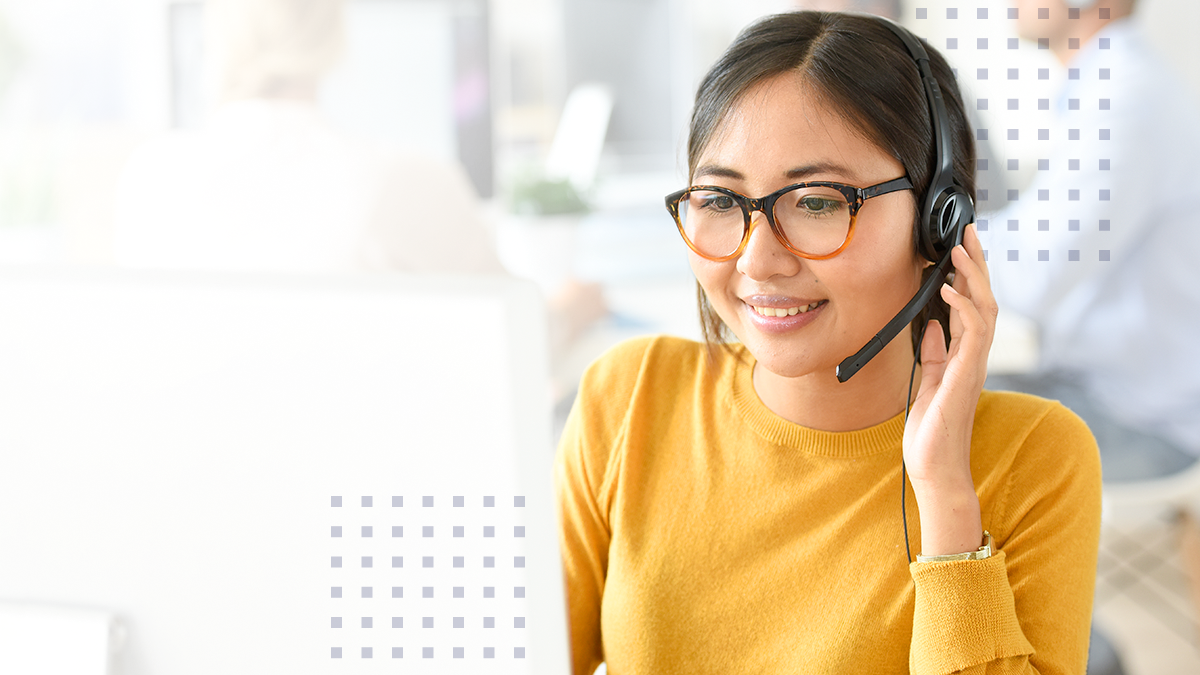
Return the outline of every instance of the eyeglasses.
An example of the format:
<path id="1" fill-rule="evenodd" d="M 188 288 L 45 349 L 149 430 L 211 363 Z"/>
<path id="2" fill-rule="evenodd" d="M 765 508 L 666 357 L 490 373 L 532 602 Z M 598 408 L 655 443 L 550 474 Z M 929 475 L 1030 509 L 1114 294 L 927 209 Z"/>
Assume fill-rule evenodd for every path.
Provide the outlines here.
<path id="1" fill-rule="evenodd" d="M 807 182 L 790 185 L 762 198 L 751 198 L 726 188 L 702 185 L 689 187 L 666 196 L 666 205 L 686 243 L 696 254 L 715 262 L 723 262 L 739 256 L 747 245 L 752 229 L 752 212 L 763 212 L 774 235 L 788 251 L 803 258 L 815 260 L 829 259 L 841 253 L 851 241 L 858 212 L 867 199 L 914 187 L 906 175 L 899 178 L 865 188 L 860 188 L 832 182 Z"/>

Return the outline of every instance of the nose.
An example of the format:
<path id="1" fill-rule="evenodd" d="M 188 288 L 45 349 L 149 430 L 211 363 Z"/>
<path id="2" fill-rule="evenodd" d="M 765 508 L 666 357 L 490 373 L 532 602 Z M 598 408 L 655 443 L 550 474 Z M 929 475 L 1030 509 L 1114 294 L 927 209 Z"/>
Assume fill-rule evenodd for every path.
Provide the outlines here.
<path id="1" fill-rule="evenodd" d="M 751 227 L 749 239 L 737 261 L 736 270 L 756 281 L 764 281 L 776 275 L 793 276 L 801 270 L 801 258 L 789 252 L 776 237 L 770 226 L 764 213 L 756 210 L 751 217 Z"/>

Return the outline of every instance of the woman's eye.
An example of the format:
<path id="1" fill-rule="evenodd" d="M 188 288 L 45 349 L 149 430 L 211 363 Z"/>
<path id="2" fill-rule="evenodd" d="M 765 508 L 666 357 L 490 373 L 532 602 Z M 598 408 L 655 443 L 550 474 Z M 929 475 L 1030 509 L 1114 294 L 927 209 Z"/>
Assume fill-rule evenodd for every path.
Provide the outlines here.
<path id="1" fill-rule="evenodd" d="M 798 202 L 798 207 L 802 210 L 814 214 L 823 214 L 834 213 L 842 206 L 842 202 L 838 200 L 814 196 L 804 196 Z"/>
<path id="2" fill-rule="evenodd" d="M 734 199 L 726 195 L 719 194 L 706 197 L 701 200 L 701 208 L 716 211 L 724 211 L 736 208 L 736 203 Z"/>

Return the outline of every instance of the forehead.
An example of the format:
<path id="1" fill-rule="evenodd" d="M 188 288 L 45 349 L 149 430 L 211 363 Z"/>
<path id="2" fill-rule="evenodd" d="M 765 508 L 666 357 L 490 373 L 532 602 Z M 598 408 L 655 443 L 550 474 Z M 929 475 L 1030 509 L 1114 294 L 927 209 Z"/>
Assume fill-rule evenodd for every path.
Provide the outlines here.
<path id="1" fill-rule="evenodd" d="M 835 180 L 861 186 L 904 175 L 903 166 L 839 113 L 830 101 L 800 73 L 785 73 L 756 84 L 739 98 L 718 126 L 696 165 L 696 179 L 706 176 L 741 177 L 751 183 L 777 184 L 781 181 L 812 180 Z"/>

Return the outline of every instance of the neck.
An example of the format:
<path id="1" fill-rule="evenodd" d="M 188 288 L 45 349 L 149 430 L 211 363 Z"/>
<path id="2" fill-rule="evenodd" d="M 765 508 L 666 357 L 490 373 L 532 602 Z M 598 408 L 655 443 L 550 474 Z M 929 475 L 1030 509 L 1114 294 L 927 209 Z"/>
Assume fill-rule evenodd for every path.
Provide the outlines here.
<path id="1" fill-rule="evenodd" d="M 784 419 L 808 428 L 836 432 L 864 429 L 884 422 L 904 410 L 907 400 L 910 374 L 913 364 L 911 329 L 906 328 L 852 378 L 844 383 L 838 382 L 832 366 L 800 377 L 786 377 L 771 372 L 760 364 L 755 364 L 753 379 L 755 392 L 766 407 Z M 918 364 L 912 393 L 915 397 L 921 369 Z"/>

